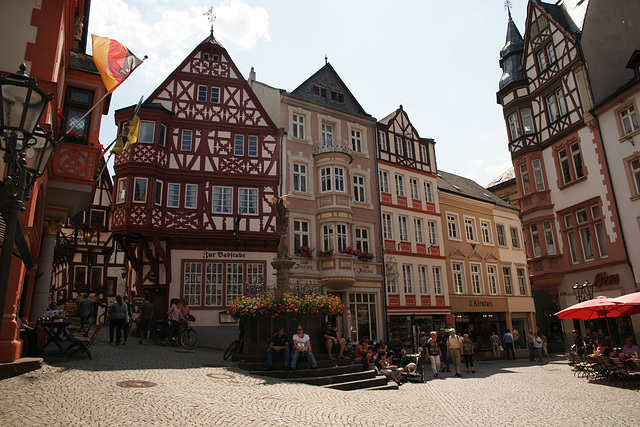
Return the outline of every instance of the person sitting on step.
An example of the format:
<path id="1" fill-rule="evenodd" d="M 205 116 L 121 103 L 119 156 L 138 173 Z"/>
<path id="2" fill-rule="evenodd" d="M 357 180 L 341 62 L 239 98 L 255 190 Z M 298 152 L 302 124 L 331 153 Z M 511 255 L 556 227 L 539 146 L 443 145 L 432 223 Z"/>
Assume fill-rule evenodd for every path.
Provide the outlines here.
<path id="1" fill-rule="evenodd" d="M 289 370 L 290 353 L 288 336 L 284 331 L 283 327 L 279 327 L 276 334 L 273 335 L 270 341 L 269 346 L 267 350 L 267 366 L 265 371 L 270 371 L 273 369 L 272 366 L 273 355 L 284 355 L 284 367 L 285 371 Z"/>
<path id="2" fill-rule="evenodd" d="M 306 354 L 307 359 L 311 365 L 311 369 L 317 369 L 317 362 L 313 354 L 309 335 L 305 334 L 302 325 L 297 325 L 297 333 L 292 337 L 293 347 L 293 353 L 291 363 L 291 369 L 295 371 L 298 359 L 301 354 Z"/>
<path id="3" fill-rule="evenodd" d="M 346 345 L 346 340 L 340 337 L 336 327 L 329 321 L 326 326 L 326 330 L 324 331 L 323 338 L 325 341 L 325 345 L 329 355 L 329 359 L 333 360 L 332 350 L 334 346 L 339 347 L 339 351 L 338 358 L 349 358 L 343 355 Z"/>

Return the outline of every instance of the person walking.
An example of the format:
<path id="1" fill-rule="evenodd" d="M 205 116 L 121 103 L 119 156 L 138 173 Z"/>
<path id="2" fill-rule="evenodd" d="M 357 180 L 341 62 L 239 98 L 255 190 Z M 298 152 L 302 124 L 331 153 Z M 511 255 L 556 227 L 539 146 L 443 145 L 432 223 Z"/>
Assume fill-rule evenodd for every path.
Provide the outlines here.
<path id="1" fill-rule="evenodd" d="M 449 331 L 450 335 L 447 340 L 447 353 L 450 360 L 454 367 L 456 373 L 453 375 L 461 378 L 461 356 L 462 342 L 460 338 L 456 333 L 455 329 L 451 328 Z"/>
<path id="2" fill-rule="evenodd" d="M 429 356 L 433 373 L 434 378 L 437 378 L 440 368 L 441 361 L 440 360 L 440 346 L 438 342 L 437 335 L 436 331 L 432 331 L 428 340 L 425 346 Z"/>
<path id="3" fill-rule="evenodd" d="M 542 340 L 538 335 L 537 333 L 534 333 L 533 342 L 534 352 L 538 362 L 543 362 L 542 351 Z"/>
<path id="4" fill-rule="evenodd" d="M 446 367 L 446 372 L 450 372 L 450 362 L 448 357 L 447 346 L 447 341 L 448 337 L 445 333 L 445 329 L 440 327 L 437 337 L 438 342 L 440 347 L 440 356 L 441 366 L 443 363 Z M 444 366 L 441 371 L 443 372 L 445 371 Z"/>
<path id="5" fill-rule="evenodd" d="M 122 330 L 125 320 L 127 313 L 127 306 L 123 301 L 122 296 L 118 295 L 116 297 L 116 301 L 112 303 L 109 309 L 110 313 L 110 317 L 109 334 L 110 339 L 109 342 L 110 344 L 114 342 L 114 329 L 116 337 L 115 346 L 121 343 Z"/>
<path id="6" fill-rule="evenodd" d="M 127 310 L 127 315 L 125 316 L 123 328 L 124 336 L 123 345 L 127 344 L 128 335 L 130 330 L 131 325 L 133 316 L 133 311 L 131 306 L 128 302 L 128 298 L 126 295 L 122 298 Z"/>
<path id="7" fill-rule="evenodd" d="M 511 352 L 513 359 L 514 361 L 515 359 L 514 342 L 514 338 L 509 329 L 506 329 L 506 331 L 504 335 L 502 340 L 504 347 L 505 353 L 506 351 L 507 360 L 509 360 L 509 356 Z"/>
<path id="8" fill-rule="evenodd" d="M 493 354 L 495 358 L 499 358 L 500 356 L 499 345 L 500 347 L 500 340 L 496 333 L 492 331 L 492 334 L 490 338 L 490 340 L 492 347 Z"/>
<path id="9" fill-rule="evenodd" d="M 144 303 L 140 307 L 140 337 L 139 344 L 149 345 L 150 336 L 152 327 L 153 315 L 154 306 L 150 300 L 149 296 L 144 296 Z"/>
<path id="10" fill-rule="evenodd" d="M 78 302 L 76 310 L 77 314 L 80 319 L 81 327 L 82 332 L 86 334 L 87 332 L 87 327 L 86 325 L 88 317 L 92 315 L 93 311 L 93 302 L 89 298 L 89 293 L 85 293 L 82 299 Z"/>
<path id="11" fill-rule="evenodd" d="M 467 374 L 469 372 L 469 368 L 471 368 L 471 373 L 475 373 L 473 362 L 473 358 L 474 350 L 473 342 L 470 338 L 468 334 L 464 334 L 462 344 L 462 353 L 464 360 Z"/>

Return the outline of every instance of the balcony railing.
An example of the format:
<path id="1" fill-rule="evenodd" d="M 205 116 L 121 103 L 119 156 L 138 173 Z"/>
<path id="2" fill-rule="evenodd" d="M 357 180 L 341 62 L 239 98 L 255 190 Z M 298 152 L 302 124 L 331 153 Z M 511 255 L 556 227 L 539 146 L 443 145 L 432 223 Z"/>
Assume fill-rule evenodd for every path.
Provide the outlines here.
<path id="1" fill-rule="evenodd" d="M 330 140 L 322 140 L 314 142 L 313 154 L 314 156 L 319 154 L 326 153 L 343 153 L 351 156 L 352 150 L 351 146 L 349 141 L 332 139 Z"/>

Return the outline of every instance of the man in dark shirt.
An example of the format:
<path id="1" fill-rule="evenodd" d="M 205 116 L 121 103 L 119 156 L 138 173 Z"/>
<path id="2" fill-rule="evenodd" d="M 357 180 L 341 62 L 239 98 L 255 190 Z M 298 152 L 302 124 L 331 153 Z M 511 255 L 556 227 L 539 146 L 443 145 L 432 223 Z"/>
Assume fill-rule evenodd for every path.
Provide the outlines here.
<path id="1" fill-rule="evenodd" d="M 267 350 L 267 367 L 265 371 L 272 371 L 272 363 L 273 355 L 284 355 L 284 359 L 285 371 L 289 370 L 290 353 L 288 337 L 284 332 L 284 328 L 280 327 L 275 335 L 272 336 L 271 341 Z"/>
<path id="2" fill-rule="evenodd" d="M 450 373 L 450 362 L 447 353 L 447 344 L 448 336 L 445 332 L 445 328 L 440 328 L 437 337 L 437 342 L 440 348 L 440 357 L 441 363 L 444 363 L 446 367 L 446 371 Z"/>
<path id="3" fill-rule="evenodd" d="M 332 355 L 332 350 L 334 346 L 339 348 L 339 358 L 349 358 L 343 355 L 346 345 L 346 340 L 340 337 L 336 327 L 330 322 L 328 322 L 325 330 L 323 336 L 327 350 L 329 355 L 329 359 L 334 359 Z"/>

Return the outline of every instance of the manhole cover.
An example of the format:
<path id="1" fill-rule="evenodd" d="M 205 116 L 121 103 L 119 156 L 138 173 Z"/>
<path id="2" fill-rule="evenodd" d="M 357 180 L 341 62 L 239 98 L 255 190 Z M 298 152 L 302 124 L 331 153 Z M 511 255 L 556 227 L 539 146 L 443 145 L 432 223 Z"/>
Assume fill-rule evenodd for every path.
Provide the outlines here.
<path id="1" fill-rule="evenodd" d="M 147 388 L 156 386 L 157 384 L 149 381 L 133 380 L 128 380 L 126 381 L 122 381 L 117 383 L 118 386 L 124 388 Z"/>
<path id="2" fill-rule="evenodd" d="M 229 379 L 233 378 L 233 376 L 228 374 L 206 374 L 208 377 L 216 379 Z"/>

